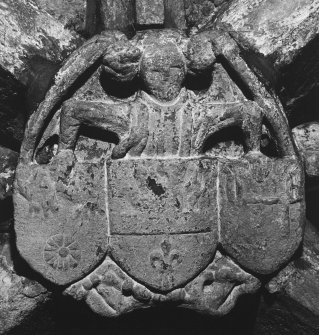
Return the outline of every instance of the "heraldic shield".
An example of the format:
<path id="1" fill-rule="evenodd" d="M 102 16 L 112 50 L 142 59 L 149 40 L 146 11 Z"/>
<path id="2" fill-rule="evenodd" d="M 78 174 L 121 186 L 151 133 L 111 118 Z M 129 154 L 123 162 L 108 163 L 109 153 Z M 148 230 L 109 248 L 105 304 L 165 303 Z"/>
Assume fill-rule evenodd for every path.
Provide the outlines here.
<path id="1" fill-rule="evenodd" d="M 108 209 L 109 215 L 112 255 L 114 259 L 124 270 L 138 281 L 153 289 L 164 292 L 171 290 L 187 282 L 206 267 L 210 262 L 215 252 L 218 240 L 217 183 L 217 160 L 209 158 L 177 158 L 173 159 L 143 159 L 114 161 L 108 164 L 107 171 Z"/>
<path id="2" fill-rule="evenodd" d="M 87 163 L 75 163 L 72 176 L 68 176 L 68 181 L 63 180 L 63 175 L 68 172 L 56 169 L 67 165 L 67 156 L 63 161 L 56 162 L 43 166 L 34 165 L 31 169 L 20 166 L 17 181 L 22 177 L 25 182 L 23 188 L 19 185 L 21 192 L 16 197 L 16 211 L 17 243 L 26 260 L 47 278 L 59 284 L 65 284 L 81 277 L 92 269 L 104 256 L 109 245 L 111 257 L 130 275 L 154 290 L 168 291 L 187 282 L 209 264 L 216 250 L 218 238 L 217 188 L 217 160 L 212 158 L 142 159 L 129 159 L 111 160 L 105 164 Z M 32 229 L 32 244 L 28 243 L 31 234 L 29 229 Z"/>
<path id="3" fill-rule="evenodd" d="M 19 191 L 14 197 L 15 205 L 15 226 L 17 234 L 17 246 L 27 262 L 47 279 L 59 285 L 64 285 L 80 278 L 95 267 L 103 258 L 107 249 L 107 226 L 105 208 L 104 186 L 105 182 L 103 173 L 104 169 L 103 164 L 76 163 L 73 168 L 73 175 L 67 180 L 63 178 L 69 165 L 66 157 L 63 163 L 54 162 L 50 164 L 26 166 L 21 163 L 17 170 L 16 187 Z M 20 180 L 25 180 L 22 186 Z"/>
<path id="4" fill-rule="evenodd" d="M 203 63 L 189 62 L 189 57 L 196 57 L 196 37 L 189 38 L 181 31 L 169 30 L 143 31 L 130 41 L 119 32 L 108 32 L 88 41 L 68 59 L 55 78 L 56 82 L 29 121 L 17 169 L 14 194 L 16 242 L 19 252 L 29 265 L 51 283 L 62 287 L 77 299 L 86 299 L 88 304 L 102 315 L 113 316 L 144 306 L 146 296 L 149 302 L 174 301 L 214 315 L 227 314 L 240 294 L 255 292 L 261 285 L 258 277 L 275 273 L 291 259 L 302 241 L 305 212 L 303 167 L 291 137 L 285 117 L 276 98 L 268 92 L 242 59 L 235 43 L 220 30 L 199 35 L 199 43 L 204 43 L 209 38 Z M 120 81 L 132 80 L 138 71 L 143 85 L 130 97 L 114 98 L 102 83 L 106 74 L 116 75 L 123 61 L 129 61 L 120 75 Z M 197 67 L 210 60 L 207 70 L 215 71 L 212 81 L 206 91 L 198 94 L 184 85 L 187 67 L 196 66 L 190 74 L 195 75 Z M 216 146 L 216 138 L 223 139 L 223 130 L 240 131 L 240 143 Z M 242 81 L 234 84 L 223 63 L 225 58 Z M 275 148 L 270 155 L 261 144 L 261 137 L 265 135 Z M 241 91 L 239 86 L 243 81 L 247 84 Z M 230 152 L 218 151 L 226 147 Z M 124 71 L 133 71 L 132 77 Z"/>

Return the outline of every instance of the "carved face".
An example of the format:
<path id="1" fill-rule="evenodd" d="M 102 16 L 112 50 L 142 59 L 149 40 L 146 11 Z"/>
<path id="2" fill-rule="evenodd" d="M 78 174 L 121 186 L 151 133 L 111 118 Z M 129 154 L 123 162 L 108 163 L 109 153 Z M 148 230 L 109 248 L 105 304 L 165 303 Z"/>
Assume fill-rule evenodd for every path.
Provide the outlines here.
<path id="1" fill-rule="evenodd" d="M 175 45 L 171 43 L 147 47 L 142 58 L 141 62 L 140 75 L 144 82 L 147 92 L 149 93 L 159 100 L 168 101 L 172 100 L 177 97 L 181 89 L 186 73 L 185 62 L 184 57 Z"/>

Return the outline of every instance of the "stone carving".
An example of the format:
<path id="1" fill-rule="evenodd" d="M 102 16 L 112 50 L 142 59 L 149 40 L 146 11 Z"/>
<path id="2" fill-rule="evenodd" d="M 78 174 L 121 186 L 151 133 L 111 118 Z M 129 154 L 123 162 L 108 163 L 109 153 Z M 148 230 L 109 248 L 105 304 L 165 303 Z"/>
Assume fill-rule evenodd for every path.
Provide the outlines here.
<path id="1" fill-rule="evenodd" d="M 45 261 L 49 264 L 55 269 L 63 271 L 69 270 L 71 268 L 75 268 L 78 264 L 81 257 L 77 242 L 70 236 L 61 234 L 57 234 L 48 239 L 44 249 L 44 257 Z"/>
<path id="2" fill-rule="evenodd" d="M 164 1 L 162 0 L 154 0 L 150 1 L 142 0 L 137 0 L 136 3 L 136 10 L 137 16 L 136 20 L 138 24 L 142 25 L 159 24 L 163 24 L 164 22 L 165 17 L 164 12 Z"/>
<path id="3" fill-rule="evenodd" d="M 171 250 L 171 243 L 167 240 L 165 238 L 161 244 L 161 250 L 155 250 L 151 252 L 150 257 L 151 266 L 161 273 L 162 280 L 161 287 L 171 287 L 171 282 L 175 279 L 171 274 L 176 266 L 182 262 L 181 255 L 178 250 Z"/>
<path id="4" fill-rule="evenodd" d="M 92 273 L 84 279 L 72 285 L 66 289 L 65 294 L 70 295 L 77 300 L 84 300 L 94 312 L 102 316 L 113 317 L 140 308 L 154 306 L 169 302 L 177 306 L 192 309 L 215 316 L 223 315 L 229 312 L 234 306 L 238 297 L 244 293 L 250 293 L 255 291 L 260 287 L 260 283 L 258 279 L 242 270 L 233 261 L 217 252 L 213 262 L 201 273 L 184 287 L 175 289 L 167 294 L 162 294 L 153 292 L 144 286 L 133 280 L 124 272 L 120 268 L 117 264 L 108 257 L 104 260 L 103 264 Z"/>
<path id="5" fill-rule="evenodd" d="M 300 152 L 304 159 L 306 172 L 308 176 L 312 176 L 314 177 L 319 175 L 319 157 L 318 152 L 319 144 L 318 140 L 319 124 L 318 122 L 307 122 L 309 123 L 302 124 L 296 127 L 292 130 L 295 141 L 298 148 Z"/>
<path id="6" fill-rule="evenodd" d="M 19 251 L 31 267 L 57 286 L 69 286 L 64 293 L 85 301 L 94 311 L 104 316 L 116 316 L 134 309 L 168 302 L 213 315 L 222 315 L 230 311 L 241 294 L 255 292 L 260 286 L 260 276 L 273 274 L 291 259 L 302 241 L 304 214 L 304 181 L 302 165 L 293 143 L 286 120 L 277 98 L 267 90 L 243 60 L 237 45 L 225 31 L 217 27 L 189 37 L 179 30 L 144 30 L 129 40 L 120 32 L 104 32 L 87 42 L 69 58 L 55 78 L 55 83 L 29 122 L 16 175 L 15 194 L 15 227 Z M 215 149 L 214 145 L 225 129 L 239 129 L 245 151 L 232 151 L 231 156 Z M 202 78 L 213 73 L 212 80 L 208 87 L 197 90 L 184 83 L 187 78 Z M 261 146 L 262 132 L 271 133 L 276 145 L 273 155 L 266 155 Z M 132 89 L 131 95 L 122 94 Z M 237 85 L 230 78 L 233 74 Z"/>

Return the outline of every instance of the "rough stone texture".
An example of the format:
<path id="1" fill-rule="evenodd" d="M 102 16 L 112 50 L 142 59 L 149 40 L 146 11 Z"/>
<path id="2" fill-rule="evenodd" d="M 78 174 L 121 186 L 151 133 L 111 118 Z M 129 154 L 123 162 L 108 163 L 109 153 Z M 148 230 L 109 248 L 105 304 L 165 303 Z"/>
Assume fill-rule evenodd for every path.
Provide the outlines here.
<path id="1" fill-rule="evenodd" d="M 216 262 L 213 268 L 211 263 L 206 267 L 213 271 L 209 273 L 202 273 L 198 275 L 197 279 L 193 278 L 186 286 L 190 288 L 189 284 L 195 282 L 189 292 L 192 292 L 192 302 L 183 304 L 172 295 L 170 301 L 165 294 L 160 295 L 156 292 L 161 298 L 161 302 L 155 299 L 152 303 L 143 301 L 145 291 L 149 293 L 154 298 L 154 292 L 132 279 L 130 280 L 141 287 L 141 293 L 138 289 L 130 296 L 125 296 L 130 290 L 124 290 L 124 296 L 121 290 L 117 290 L 117 278 L 122 276 L 127 278 L 127 274 L 112 264 L 114 271 L 111 275 L 105 269 L 106 261 L 98 267 L 99 278 L 94 277 L 90 274 L 85 278 L 72 286 L 72 295 L 78 299 L 86 301 L 90 300 L 91 305 L 96 306 L 94 310 L 103 314 L 108 303 L 111 307 L 114 301 L 118 302 L 114 310 L 108 309 L 109 315 L 116 315 L 122 311 L 128 311 L 133 306 L 141 307 L 152 306 L 166 306 L 139 313 L 135 313 L 116 320 L 108 320 L 104 323 L 99 319 L 93 319 L 89 313 L 83 314 L 82 306 L 75 303 L 70 303 L 69 299 L 54 302 L 50 309 L 46 307 L 48 316 L 43 318 L 37 314 L 38 302 L 24 300 L 23 295 L 9 285 L 2 285 L 1 296 L 8 296 L 9 291 L 11 299 L 9 304 L 0 305 L 1 312 L 7 322 L 0 331 L 7 332 L 12 327 L 17 328 L 17 334 L 29 335 L 42 334 L 68 334 L 72 333 L 83 334 L 91 333 L 98 334 L 104 334 L 106 329 L 113 334 L 124 334 L 135 330 L 142 334 L 148 334 L 150 329 L 156 334 L 175 334 L 206 333 L 208 329 L 214 329 L 215 333 L 230 334 L 272 334 L 276 335 L 301 334 L 318 334 L 318 329 L 317 276 L 317 250 L 312 246 L 317 246 L 318 238 L 315 233 L 310 240 L 307 231 L 304 252 L 299 262 L 295 262 L 281 273 L 271 292 L 277 291 L 271 296 L 266 295 L 259 310 L 254 331 L 252 329 L 257 308 L 252 308 L 247 297 L 243 301 L 239 308 L 240 312 L 237 321 L 233 319 L 233 314 L 220 320 L 204 318 L 186 311 L 173 309 L 169 307 L 181 306 L 202 311 L 215 316 L 228 313 L 237 299 L 232 299 L 234 291 L 237 298 L 241 293 L 252 292 L 258 288 L 258 281 L 237 268 L 239 261 L 234 262 L 228 257 L 222 255 L 217 251 L 214 262 Z M 290 113 L 288 118 L 293 126 L 307 121 L 317 120 L 318 93 L 316 93 L 318 80 L 318 38 L 313 38 L 313 28 L 317 26 L 311 22 L 310 27 L 302 24 L 296 27 L 292 35 L 296 36 L 297 43 L 290 43 L 290 36 L 288 39 L 274 38 L 275 47 L 287 42 L 294 51 L 288 56 L 284 54 L 285 48 L 279 48 L 278 56 L 274 51 L 266 62 L 262 57 L 258 58 L 247 41 L 233 34 L 249 54 L 244 55 L 252 66 L 259 71 L 255 62 L 264 64 L 260 67 L 268 70 L 263 73 L 279 75 L 280 83 L 284 88 L 279 92 L 281 97 L 286 104 L 286 112 Z M 95 73 L 88 80 L 77 95 L 77 99 L 81 101 L 78 105 L 74 105 L 73 109 L 84 106 L 83 101 L 105 100 L 109 103 L 119 102 L 118 97 L 127 102 L 135 99 L 130 94 L 135 92 L 138 84 L 135 80 L 138 70 L 140 53 L 135 44 L 133 49 L 125 43 L 118 43 L 107 50 L 107 54 L 103 59 L 103 64 L 99 70 L 94 72 L 94 67 L 98 65 L 95 60 L 100 57 L 104 50 L 104 44 L 98 44 L 92 55 L 84 56 L 89 60 L 86 66 L 80 67 L 85 63 L 85 59 L 71 58 L 69 65 L 75 60 L 74 66 L 65 67 L 66 72 L 75 74 L 62 83 L 65 87 L 58 94 L 58 98 L 48 105 L 44 105 L 43 110 L 58 109 L 60 104 L 68 97 L 67 87 L 78 88 L 73 82 L 88 69 Z M 188 99 L 194 105 L 209 109 L 218 102 L 221 108 L 214 109 L 213 114 L 222 115 L 225 108 L 230 112 L 223 104 L 232 102 L 237 104 L 247 100 L 247 90 L 243 90 L 246 95 L 246 98 L 222 67 L 226 64 L 215 63 L 215 57 L 213 53 L 205 59 L 210 46 L 207 42 L 207 36 L 199 36 L 195 35 L 186 55 L 188 63 L 188 78 L 186 84 L 189 93 L 192 89 L 197 95 L 196 99 L 190 94 L 181 93 L 181 105 Z M 259 175 L 257 179 L 270 172 L 267 180 L 257 184 L 258 195 L 267 193 L 267 203 L 271 197 L 268 193 L 274 194 L 273 168 L 279 166 L 280 171 L 283 161 L 283 170 L 291 161 L 293 166 L 295 162 L 286 157 L 282 162 L 277 162 L 273 159 L 257 159 L 255 165 L 252 161 L 251 174 L 245 170 L 241 170 L 241 164 L 233 165 L 233 158 L 240 160 L 244 152 L 241 140 L 238 140 L 237 132 L 233 129 L 226 129 L 225 134 L 218 134 L 217 139 L 212 136 L 204 146 L 205 151 L 210 157 L 223 156 L 223 163 L 236 171 L 235 177 L 230 173 L 232 182 L 236 178 L 240 182 L 234 188 L 236 192 L 228 192 L 232 208 L 244 208 L 242 212 L 249 210 L 249 206 L 245 202 L 247 197 L 242 197 L 242 193 L 236 194 L 237 190 L 246 190 L 246 180 L 252 183 L 253 176 Z M 7 71 L 1 71 L 0 78 L 0 104 L 1 122 L 0 143 L 18 151 L 23 134 L 24 121 L 26 113 L 25 102 L 26 88 Z M 307 179 L 306 187 L 308 191 L 307 200 L 307 215 L 313 219 L 313 225 L 318 227 L 318 214 L 317 197 L 318 191 L 317 178 L 312 178 L 318 175 L 317 152 L 317 123 L 311 123 L 294 128 L 294 138 L 306 164 L 306 172 L 311 178 Z M 119 157 L 128 151 L 127 145 L 114 147 L 118 145 L 119 139 L 111 133 L 99 133 L 98 128 L 91 131 L 80 129 L 79 138 L 75 144 L 75 150 L 76 164 L 99 164 L 101 157 L 109 161 L 112 153 Z M 267 235 L 270 241 L 282 238 L 277 232 L 285 230 L 288 226 L 286 212 L 279 220 L 287 226 L 282 226 L 277 222 L 276 236 L 273 238 L 271 229 L 261 223 L 267 222 L 267 217 L 260 223 L 258 219 L 248 223 L 255 234 L 248 235 L 243 232 L 241 224 L 236 227 L 234 216 L 231 217 L 229 227 L 234 227 L 241 240 L 241 245 L 229 243 L 228 249 L 233 254 L 250 244 L 252 240 L 257 240 L 259 248 L 255 249 L 253 253 L 247 252 L 237 252 L 242 258 L 240 263 L 245 264 L 256 262 L 263 273 L 265 265 L 269 269 L 267 262 L 268 258 L 262 257 L 263 262 L 259 263 L 260 253 L 269 252 L 270 248 L 264 243 Z M 282 6 L 294 6 L 298 1 L 283 2 L 267 0 L 253 3 L 252 7 L 259 6 L 257 11 L 247 16 L 252 22 L 252 29 L 256 28 L 253 16 L 267 25 L 267 21 L 272 24 L 258 37 L 259 41 L 276 31 L 275 36 L 282 36 L 290 32 L 286 25 L 281 24 L 282 20 L 276 21 L 277 18 L 288 17 L 289 11 L 279 15 Z M 28 95 L 32 96 L 30 104 L 32 109 L 44 98 L 43 94 L 51 84 L 51 75 L 47 75 L 44 70 L 49 69 L 53 76 L 57 69 L 56 65 L 41 58 L 32 58 L 30 71 L 33 82 L 31 88 L 28 82 Z M 162 271 L 163 285 L 166 286 L 174 276 L 174 265 L 180 266 L 178 254 L 168 241 L 163 239 L 162 243 L 157 243 L 156 253 L 150 251 L 155 269 Z M 187 7 L 188 23 L 196 28 L 200 28 L 208 22 L 215 20 L 216 15 L 228 8 L 220 4 L 219 0 L 213 1 L 197 0 L 192 2 L 193 8 Z M 36 153 L 36 161 L 40 164 L 49 164 L 57 152 L 59 142 L 58 138 L 54 136 L 59 134 L 60 111 L 58 111 L 49 125 L 40 141 L 39 148 Z M 10 201 L 10 191 L 7 176 L 11 182 L 12 176 L 11 172 L 5 175 L 3 179 L 3 191 L 8 190 L 8 193 L 4 192 L 5 200 L 0 202 L 0 231 L 8 231 L 12 223 L 12 207 Z M 146 94 L 141 94 L 141 100 L 147 103 L 149 109 L 145 109 L 142 118 L 136 121 L 146 130 L 145 124 L 141 121 L 147 113 L 152 113 L 157 107 L 149 97 L 150 93 L 165 98 L 166 92 L 174 81 L 169 82 L 163 93 L 156 90 L 156 81 L 160 78 L 164 78 L 163 74 L 155 74 L 157 67 L 152 68 L 151 64 L 146 64 L 147 71 L 154 72 L 153 89 Z M 179 8 L 183 6 L 182 1 L 165 1 L 165 27 L 175 27 L 184 28 L 182 25 L 184 14 Z M 51 260 L 52 253 L 52 244 L 56 250 L 56 243 L 62 255 L 66 255 L 66 250 L 61 250 L 64 243 L 68 243 L 68 239 L 61 239 L 55 237 L 49 240 L 47 249 L 42 255 Z M 289 185 L 293 188 L 285 191 L 283 183 L 284 179 L 278 183 L 282 197 L 286 202 L 289 193 L 302 191 L 298 185 L 294 188 L 294 182 Z M 206 76 L 200 76 L 206 73 L 206 67 L 214 62 L 213 80 L 206 95 L 202 93 L 208 88 Z M 12 236 L 10 245 L 6 234 L 1 234 L 0 247 L 6 254 L 14 245 Z M 266 152 L 265 146 L 273 138 L 268 129 L 263 124 L 263 133 L 261 141 L 262 151 Z M 161 184 L 151 178 L 146 184 L 147 192 L 154 192 L 150 189 L 162 193 Z M 52 8 L 51 14 L 57 18 L 62 14 L 60 8 L 54 9 L 55 3 L 42 0 L 37 0 L 48 7 Z M 29 330 L 25 328 L 25 318 L 28 318 L 33 315 L 35 327 Z M 80 296 L 82 283 L 90 281 L 94 284 L 92 289 L 84 290 L 84 296 Z M 126 28 L 126 16 L 120 14 L 121 18 L 117 18 L 112 24 L 122 22 L 118 29 Z M 178 104 L 173 108 L 160 106 L 159 110 L 165 115 L 179 108 Z M 277 62 L 275 68 L 278 73 L 271 71 L 273 59 L 287 59 L 287 63 L 282 64 Z M 226 277 L 219 277 L 216 281 L 216 273 L 222 272 L 225 262 L 231 275 L 226 272 Z M 300 17 L 306 20 L 307 6 L 304 11 L 296 11 L 296 23 Z M 0 275 L 7 284 L 11 277 L 13 272 L 5 271 Z M 262 78 L 270 85 L 278 84 L 275 77 L 270 76 Z M 59 17 L 65 25 L 64 19 L 68 19 L 73 12 L 71 8 Z M 274 207 L 278 205 L 263 204 L 265 198 L 257 198 L 262 203 L 254 206 L 265 208 Z M 167 143 L 161 144 L 161 140 L 153 142 L 157 150 L 161 151 L 163 147 L 167 148 Z M 59 264 L 55 263 L 57 267 L 65 267 L 72 263 L 69 258 Z M 226 309 L 220 304 L 231 291 L 227 301 L 231 302 Z M 251 285 L 241 284 L 233 288 L 233 279 L 238 284 L 247 277 L 246 284 L 250 281 Z M 87 299 L 95 289 L 95 285 L 101 296 L 94 295 L 94 299 Z M 159 56 L 153 60 L 167 66 L 163 58 Z M 38 332 L 34 331 L 39 323 L 45 323 L 42 330 Z M 29 268 L 25 265 L 27 277 L 34 277 Z M 100 125 L 105 121 L 97 118 L 93 118 L 93 121 Z M 160 136 L 161 129 L 168 129 L 162 124 L 156 136 Z M 318 9 L 314 7 L 314 15 L 311 19 L 315 20 Z M 230 233 L 234 231 L 230 228 L 227 234 L 229 238 L 234 240 Z M 112 78 L 106 85 L 103 81 L 105 77 Z M 131 24 L 134 20 L 130 17 L 131 28 L 123 31 L 134 31 Z M 64 165 L 57 160 L 55 165 L 60 165 L 62 170 Z M 287 256 L 279 253 L 279 261 Z M 240 6 L 246 6 L 246 1 L 241 1 Z M 272 156 L 276 150 L 275 145 L 271 150 Z M 300 255 L 300 251 L 293 256 L 297 259 Z M 261 169 L 260 165 L 264 165 L 270 169 Z M 299 43 L 299 36 L 303 39 L 304 43 Z M 198 56 L 200 52 L 204 56 L 201 60 Z M 107 22 L 112 22 L 109 17 L 105 16 Z M 6 165 L 7 172 L 11 171 L 7 163 Z M 19 260 L 18 255 L 14 255 L 15 261 Z M 247 175 L 244 182 L 241 175 Z M 273 16 L 274 20 L 269 20 L 269 15 Z M 98 50 L 100 46 L 103 50 L 100 54 Z M 57 86 L 61 82 L 57 76 Z M 133 84 L 125 83 L 133 79 Z M 278 125 L 286 123 L 278 120 Z M 108 144 L 104 143 L 105 139 L 110 140 Z M 24 310 L 24 308 L 30 309 L 30 313 Z M 158 324 L 157 320 L 166 320 Z M 271 251 L 276 251 L 277 244 Z M 201 285 L 203 280 L 205 284 L 202 289 Z M 240 286 L 243 290 L 235 291 Z M 65 1 L 60 5 L 67 6 Z M 134 265 L 132 272 L 137 271 Z M 242 163 L 249 168 L 247 162 Z M 79 259 L 76 252 L 75 260 Z M 220 271 L 214 267 L 220 266 Z M 115 5 L 121 3 L 116 0 Z M 109 95 L 105 95 L 104 88 Z M 238 206 L 238 199 L 242 204 Z M 235 63 L 235 67 L 238 72 L 238 67 Z M 241 275 L 236 277 L 235 272 Z M 55 322 L 46 322 L 53 319 Z M 154 132 L 154 127 L 149 129 Z M 104 29 L 100 25 L 98 29 Z M 39 89 L 37 85 L 44 87 Z M 227 174 L 221 178 L 227 178 Z M 134 261 L 130 257 L 129 262 Z M 244 88 L 238 81 L 240 87 Z M 146 252 L 142 251 L 144 257 Z M 55 290 L 54 286 L 49 288 Z M 257 299 L 258 295 L 252 298 Z M 316 1 L 311 2 L 316 5 Z M 99 20 L 103 16 L 98 16 Z M 241 17 L 245 21 L 246 17 Z M 31 54 L 35 53 L 31 49 Z M 228 55 L 228 60 L 232 58 Z M 129 55 L 128 60 L 125 55 Z M 142 137 L 146 134 L 142 132 Z M 149 263 L 148 258 L 145 263 Z M 148 265 L 144 263 L 140 266 Z M 27 279 L 23 279 L 24 284 Z M 76 292 L 80 292 L 77 297 Z M 173 145 L 170 150 L 174 149 Z M 221 143 L 217 143 L 222 139 Z M 17 279 L 16 283 L 21 279 Z"/>
<path id="2" fill-rule="evenodd" d="M 0 51 L 0 66 L 9 72 L 22 84 L 26 84 L 30 78 L 30 62 L 37 58 L 43 58 L 55 62 L 62 62 L 66 56 L 78 46 L 80 41 L 76 35 L 65 29 L 62 24 L 54 20 L 50 15 L 43 11 L 39 10 L 37 6 L 31 1 L 21 0 L 2 0 L 0 3 L 0 42 L 1 46 Z"/>
<path id="3" fill-rule="evenodd" d="M 14 177 L 16 166 L 18 162 L 18 153 L 6 148 L 2 147 L 0 147 L 0 200 L 3 200 L 12 195 L 12 190 Z"/>
<path id="4" fill-rule="evenodd" d="M 185 2 L 184 0 L 187 23 L 188 27 L 197 27 L 204 22 L 209 21 L 214 13 L 216 9 L 215 5 L 214 5 L 213 1 L 207 0 L 186 0 Z"/>
<path id="5" fill-rule="evenodd" d="M 70 286 L 64 293 L 72 296 L 77 300 L 84 300 L 95 313 L 105 317 L 114 317 L 124 313 L 127 313 L 135 309 L 155 306 L 161 303 L 170 302 L 178 306 L 194 309 L 215 316 L 220 316 L 229 312 L 233 307 L 238 297 L 243 293 L 247 292 L 252 293 L 258 289 L 260 285 L 259 281 L 251 275 L 246 273 L 228 258 L 223 256 L 218 251 L 214 261 L 198 276 L 184 287 L 176 289 L 165 295 L 154 293 L 130 278 L 111 259 L 106 258 L 102 265 L 86 278 Z"/>
<path id="6" fill-rule="evenodd" d="M 262 335 L 292 335 L 296 334 L 307 335 L 314 335 L 318 334 L 318 328 L 319 322 L 317 316 L 304 309 L 304 307 L 298 304 L 296 300 L 288 298 L 289 296 L 284 297 L 284 298 L 278 295 L 268 295 L 262 299 L 259 306 L 254 328 L 251 334 Z"/>
<path id="7" fill-rule="evenodd" d="M 295 141 L 304 159 L 305 163 L 306 173 L 310 176 L 319 176 L 319 122 L 313 122 L 311 123 L 303 124 L 294 128 L 293 133 Z"/>
<path id="8" fill-rule="evenodd" d="M 259 1 L 251 0 L 234 0 L 228 10 L 222 14 L 220 20 L 247 51 L 247 56 L 253 52 L 255 56 L 250 58 L 252 66 L 259 71 L 271 73 L 271 67 L 275 68 L 275 73 L 272 77 L 273 81 L 279 80 L 280 95 L 286 105 L 286 111 L 290 116 L 293 124 L 308 121 L 312 121 L 316 114 L 313 108 L 316 104 L 316 98 L 318 90 L 318 75 L 319 71 L 318 52 L 318 35 L 319 1 L 315 0 L 270 1 L 266 0 Z"/>
<path id="9" fill-rule="evenodd" d="M 0 334 L 5 334 L 17 327 L 39 309 L 48 299 L 49 295 L 46 289 L 40 284 L 37 281 L 28 279 L 17 274 L 14 269 L 10 243 L 10 239 L 9 234 L 0 233 Z"/>
<path id="10" fill-rule="evenodd" d="M 165 16 L 164 26 L 167 28 L 174 28 L 183 29 L 187 28 L 186 24 L 186 20 L 185 5 L 184 0 L 173 0 L 175 1 L 168 0 L 164 0 Z"/>
<path id="11" fill-rule="evenodd" d="M 136 14 L 137 24 L 142 25 L 163 25 L 164 23 L 164 1 L 162 0 L 136 0 Z"/>
<path id="12" fill-rule="evenodd" d="M 88 305 L 101 316 L 116 316 L 134 309 L 169 302 L 212 315 L 223 315 L 231 310 L 240 294 L 256 292 L 260 284 L 258 278 L 261 273 L 271 275 L 290 260 L 302 240 L 304 217 L 304 182 L 302 166 L 294 147 L 284 115 L 276 97 L 269 93 L 243 60 L 237 45 L 223 29 L 214 29 L 189 38 L 182 32 L 171 30 L 141 31 L 130 41 L 120 32 L 106 32 L 88 41 L 69 58 L 55 78 L 55 82 L 29 123 L 22 148 L 15 189 L 15 228 L 19 252 L 31 267 L 52 283 L 60 286 L 75 283 L 65 291 Z M 231 151 L 219 156 L 215 143 L 223 142 L 222 132 L 232 128 L 238 128 L 246 154 Z M 263 127 L 271 127 L 277 146 L 276 158 L 261 153 L 261 144 L 263 120 L 267 120 Z M 205 88 L 183 87 L 187 74 L 200 78 L 204 73 L 209 79 Z M 119 98 L 108 84 L 134 86 L 130 96 Z M 238 79 L 235 84 L 228 75 L 225 60 L 230 64 Z M 79 89 L 79 76 L 89 73 Z M 142 82 L 138 87 L 136 80 L 137 74 Z M 241 266 L 257 276 L 247 274 Z"/>
<path id="13" fill-rule="evenodd" d="M 140 26 L 159 27 L 184 29 L 193 28 L 198 28 L 208 22 L 215 19 L 216 15 L 224 11 L 227 7 L 230 0 L 170 0 L 151 0 L 153 1 L 137 0 L 135 3 L 131 0 L 125 2 L 113 0 L 89 0 L 87 3 L 87 9 L 85 33 L 90 36 L 100 32 L 104 29 L 116 29 L 124 32 L 129 35 L 133 35 Z"/>
<path id="14" fill-rule="evenodd" d="M 305 215 L 304 205 L 303 172 L 297 160 L 288 158 L 279 161 L 259 157 L 255 155 L 248 155 L 239 162 L 228 162 L 223 164 L 220 169 L 220 182 L 222 186 L 220 198 L 221 234 L 223 248 L 243 266 L 253 271 L 265 274 L 271 273 L 278 269 L 290 258 L 293 251 L 297 249 L 302 237 L 302 225 Z"/>
<path id="15" fill-rule="evenodd" d="M 25 255 L 25 259 L 38 271 L 45 274 L 46 278 L 61 285 L 67 284 L 82 277 L 99 263 L 104 255 L 108 244 L 107 238 L 104 187 L 103 165 L 83 164 L 73 165 L 68 157 L 61 157 L 51 163 L 49 170 L 40 166 L 35 166 L 31 171 L 22 167 L 17 170 L 19 196 L 15 198 L 15 205 L 18 210 L 15 214 L 15 229 L 25 231 L 16 238 L 18 247 Z M 30 232 L 24 229 L 26 221 L 33 225 L 34 243 L 30 247 Z M 72 168 L 74 177 L 68 175 Z M 25 180 L 22 186 L 18 180 Z M 45 229 L 42 228 L 45 221 Z"/>
<path id="16" fill-rule="evenodd" d="M 38 103 L 43 99 L 48 87 L 52 84 L 51 80 L 62 62 L 74 49 L 82 43 L 81 39 L 76 35 L 65 29 L 61 23 L 44 11 L 39 9 L 33 1 L 17 1 L 5 0 L 0 2 L 0 110 L 0 119 L 1 123 L 0 144 L 18 152 L 23 138 L 25 125 L 28 115 L 37 108 Z"/>
<path id="17" fill-rule="evenodd" d="M 319 2 L 307 0 L 283 2 L 279 0 L 271 1 L 263 0 L 259 1 L 249 0 L 234 0 L 228 9 L 221 17 L 221 22 L 227 25 L 231 31 L 237 34 L 248 42 L 253 49 L 274 62 L 274 65 L 279 67 L 289 64 L 293 58 L 297 55 L 301 48 L 305 47 L 318 33 L 318 18 Z"/>
<path id="18" fill-rule="evenodd" d="M 80 34 L 84 33 L 85 26 L 86 10 L 86 5 L 87 1 L 85 0 L 33 0 L 38 6 L 39 8 L 44 10 L 54 17 L 56 19 L 62 23 L 65 28 L 71 30 L 75 31 Z"/>
<path id="19" fill-rule="evenodd" d="M 318 231 L 309 223 L 306 225 L 304 243 L 302 252 L 297 259 L 279 273 L 268 285 L 268 290 L 274 294 L 272 298 L 268 298 L 261 307 L 256 325 L 256 334 L 278 334 L 282 335 L 291 334 L 317 334 L 319 330 L 319 317 L 318 290 L 318 273 L 319 269 L 318 256 Z"/>
<path id="20" fill-rule="evenodd" d="M 16 79 L 13 76 L 10 72 L 6 71 L 0 67 L 0 122 L 1 120 L 0 138 L 1 144 L 13 150 L 18 151 L 23 138 L 27 111 L 25 100 L 26 92 L 26 88 Z"/>
<path id="21" fill-rule="evenodd" d="M 296 301 L 310 312 L 318 316 L 319 321 L 319 304 L 317 299 L 318 291 L 317 278 L 319 269 L 318 260 L 318 231 L 308 222 L 306 226 L 303 248 L 300 257 L 293 262 L 279 273 L 268 285 L 268 290 L 273 293 L 275 292 L 286 296 Z"/>
<path id="22" fill-rule="evenodd" d="M 171 159 L 163 161 L 146 160 L 128 162 L 116 161 L 111 163 L 108 172 L 109 212 L 112 255 L 115 261 L 129 274 L 139 281 L 160 292 L 167 292 L 186 283 L 208 265 L 217 247 L 218 234 L 216 182 L 217 178 L 217 162 L 210 159 Z M 188 253 L 192 253 L 192 257 L 187 257 Z"/>
<path id="23" fill-rule="evenodd" d="M 88 0 L 87 3 L 86 26 L 85 30 L 88 35 L 91 36 L 104 30 L 109 29 L 114 29 L 119 30 L 129 35 L 133 34 L 135 30 L 134 23 L 135 25 L 135 7 L 134 5 L 135 1 L 131 0 L 120 1 L 116 0 Z"/>
<path id="24" fill-rule="evenodd" d="M 0 210 L 1 214 L 0 221 L 0 232 L 7 232 L 11 230 L 13 222 L 13 214 L 12 193 L 15 171 L 18 161 L 19 154 L 9 149 L 0 146 Z"/>

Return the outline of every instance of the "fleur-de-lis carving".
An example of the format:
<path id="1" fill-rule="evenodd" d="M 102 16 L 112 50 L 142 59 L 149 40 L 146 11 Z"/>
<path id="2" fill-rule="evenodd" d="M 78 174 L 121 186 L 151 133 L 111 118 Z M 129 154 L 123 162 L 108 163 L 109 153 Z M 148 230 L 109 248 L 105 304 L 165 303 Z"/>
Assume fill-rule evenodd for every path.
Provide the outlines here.
<path id="1" fill-rule="evenodd" d="M 182 262 L 182 258 L 179 251 L 175 249 L 172 250 L 172 246 L 170 242 L 165 238 L 160 245 L 161 249 L 154 250 L 150 255 L 150 260 L 151 266 L 159 272 L 162 276 L 162 285 L 164 288 L 169 286 L 174 281 L 173 272 L 175 267 Z"/>

